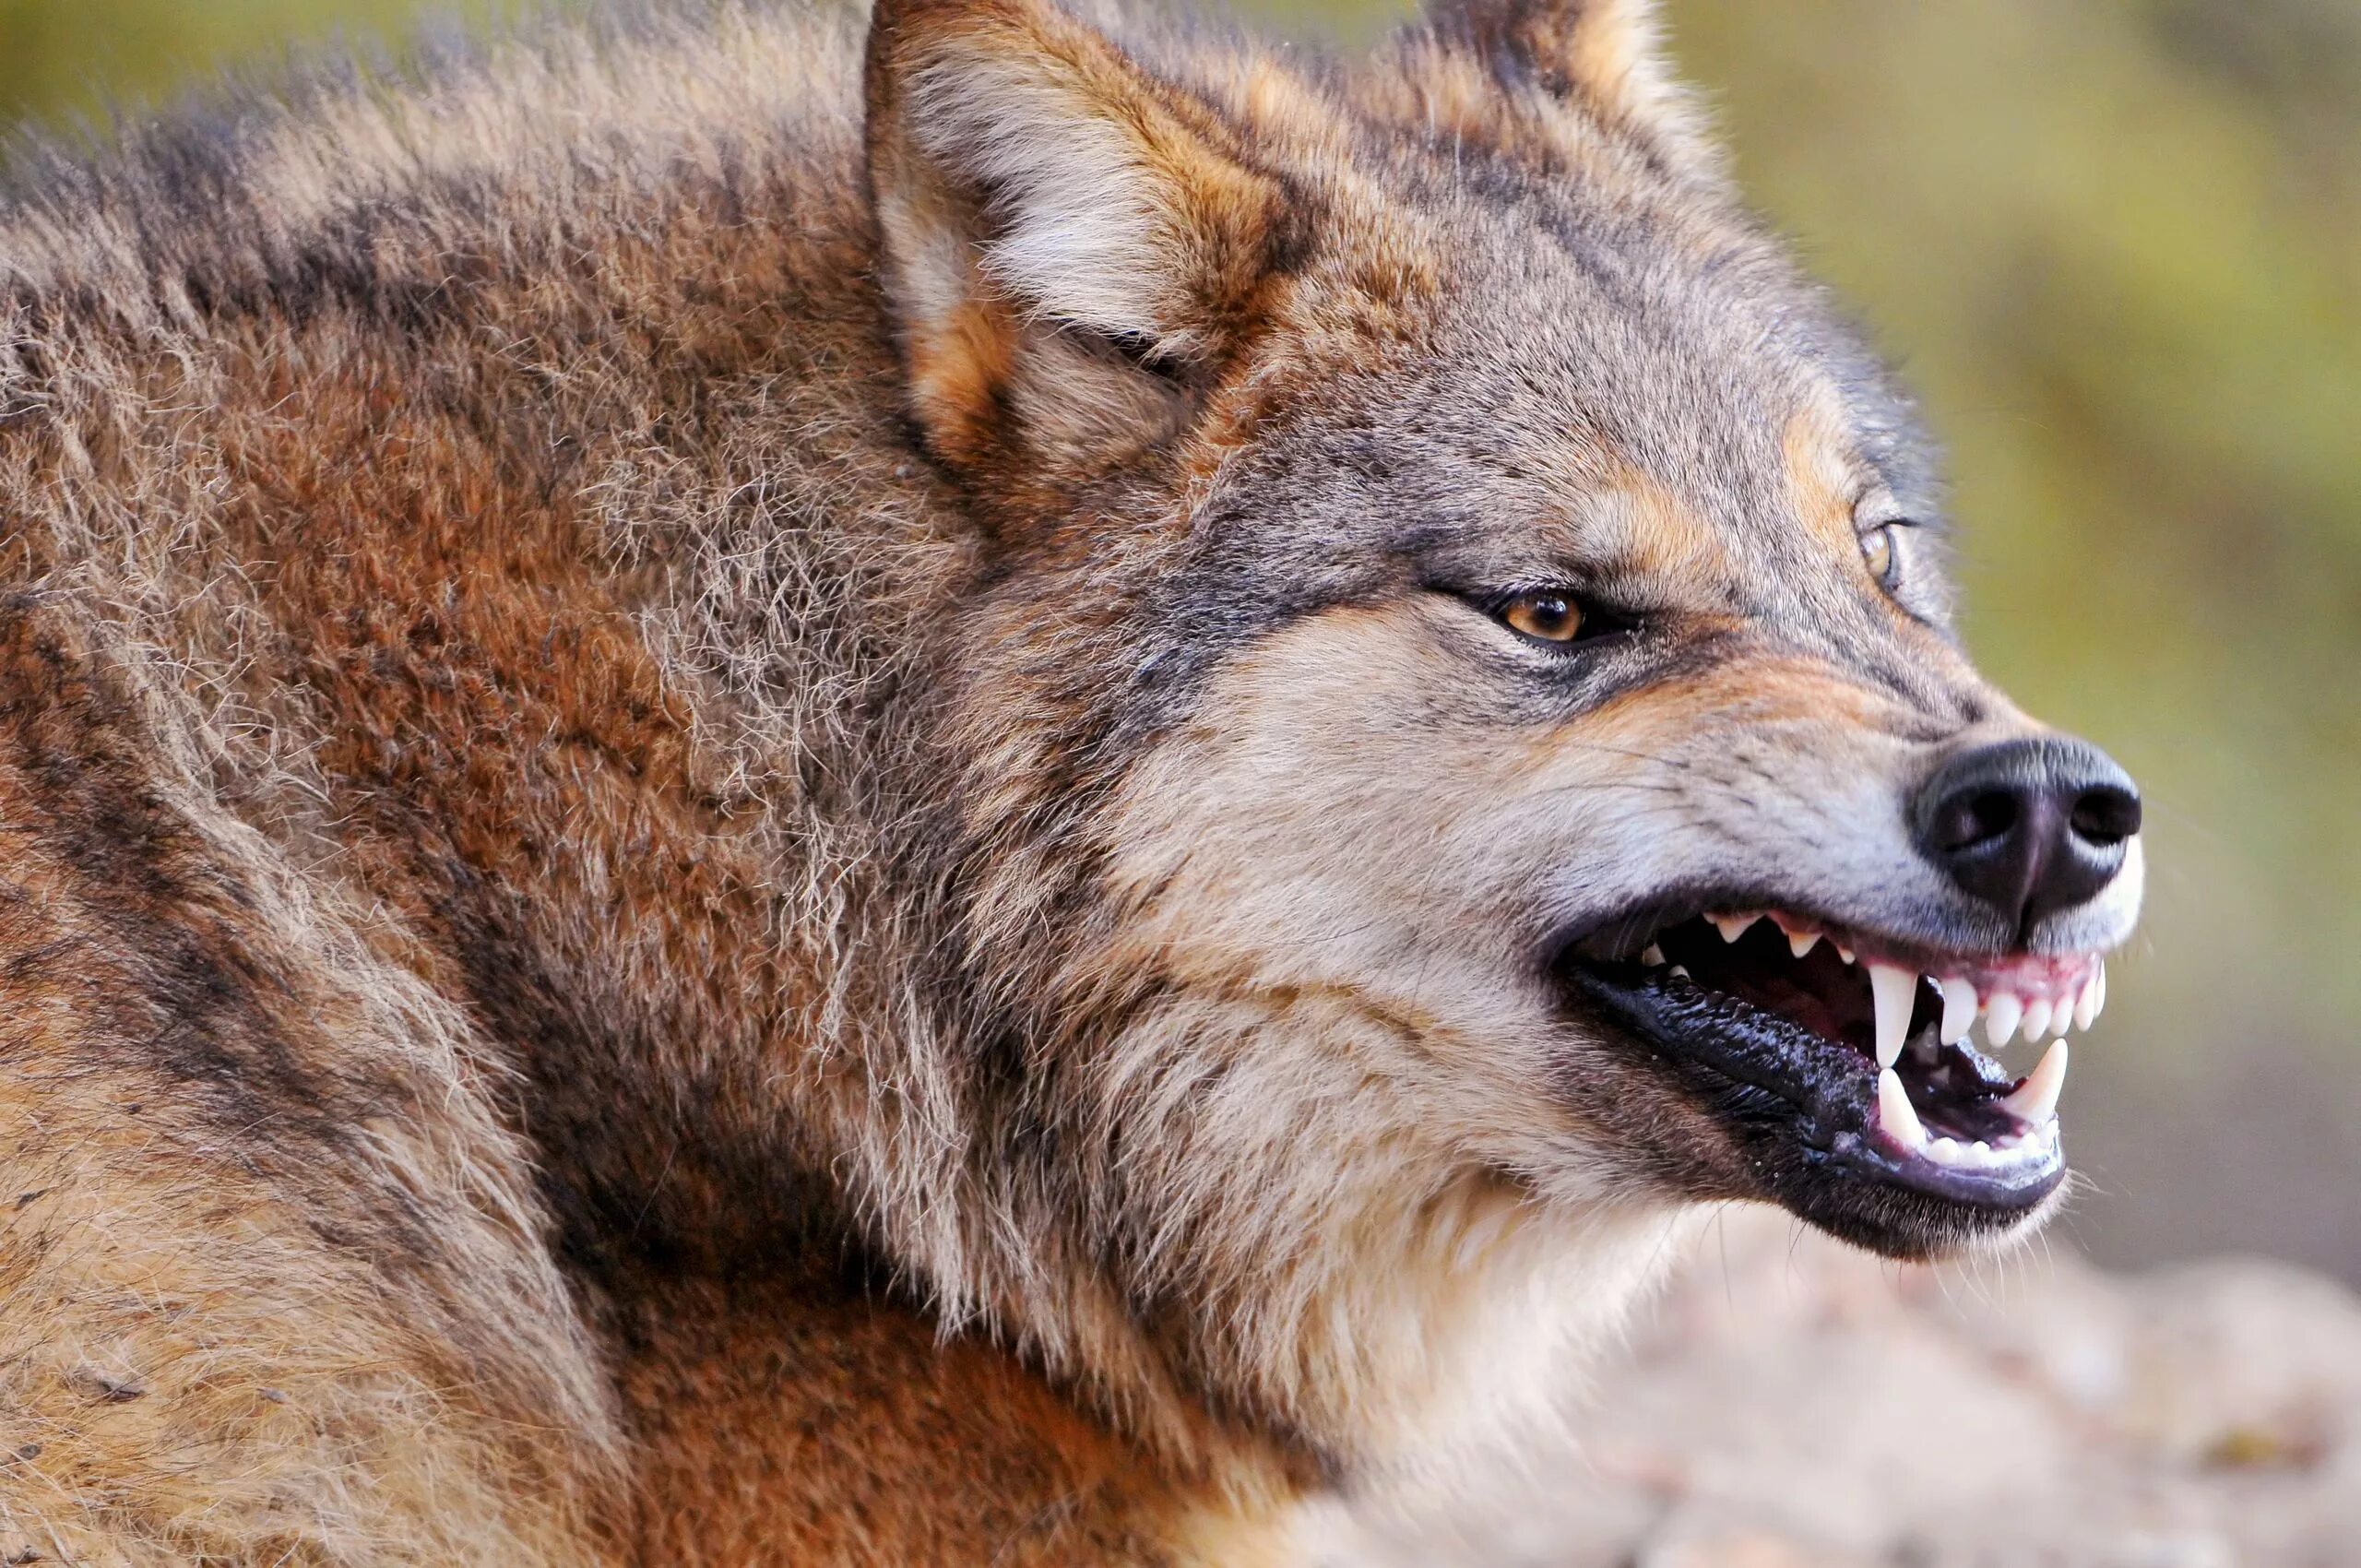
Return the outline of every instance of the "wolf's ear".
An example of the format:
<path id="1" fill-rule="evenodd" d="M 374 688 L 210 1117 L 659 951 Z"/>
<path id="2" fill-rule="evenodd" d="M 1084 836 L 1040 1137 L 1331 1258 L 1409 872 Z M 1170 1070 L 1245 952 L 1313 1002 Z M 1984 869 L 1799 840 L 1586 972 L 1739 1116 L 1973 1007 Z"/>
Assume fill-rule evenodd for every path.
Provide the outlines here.
<path id="1" fill-rule="evenodd" d="M 1510 98 L 1538 97 L 1552 106 L 1570 110 L 1625 136 L 1671 170 L 1719 183 L 1725 176 L 1723 160 L 1691 91 L 1678 79 L 1664 53 L 1657 0 L 1435 0 L 1428 18 L 1428 34 L 1448 53 L 1486 71 Z"/>
<path id="2" fill-rule="evenodd" d="M 1026 487 L 1074 483 L 1173 434 L 1189 416 L 1193 387 L 1247 334 L 1287 210 L 1277 183 L 1240 161 L 1222 126 L 1202 104 L 1146 76 L 1105 38 L 1038 0 L 880 0 L 872 23 L 866 73 L 868 173 L 912 410 L 934 455 L 957 470 Z"/>

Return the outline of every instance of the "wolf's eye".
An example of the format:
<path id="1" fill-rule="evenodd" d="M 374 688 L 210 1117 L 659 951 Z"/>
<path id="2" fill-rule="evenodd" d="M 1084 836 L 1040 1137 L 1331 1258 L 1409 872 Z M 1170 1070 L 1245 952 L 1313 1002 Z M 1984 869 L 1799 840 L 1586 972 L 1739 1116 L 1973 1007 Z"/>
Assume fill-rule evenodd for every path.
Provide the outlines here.
<path id="1" fill-rule="evenodd" d="M 1501 620 L 1512 629 L 1524 636 L 1543 642 L 1562 644 L 1574 641 L 1583 630 L 1584 615 L 1576 601 L 1563 594 L 1545 591 L 1518 594 L 1505 602 L 1499 612 Z"/>
<path id="2" fill-rule="evenodd" d="M 1900 524 L 1887 523 L 1868 530 L 1860 536 L 1860 546 L 1870 574 L 1889 593 L 1898 588 L 1902 576 L 1902 550 L 1898 538 Z"/>

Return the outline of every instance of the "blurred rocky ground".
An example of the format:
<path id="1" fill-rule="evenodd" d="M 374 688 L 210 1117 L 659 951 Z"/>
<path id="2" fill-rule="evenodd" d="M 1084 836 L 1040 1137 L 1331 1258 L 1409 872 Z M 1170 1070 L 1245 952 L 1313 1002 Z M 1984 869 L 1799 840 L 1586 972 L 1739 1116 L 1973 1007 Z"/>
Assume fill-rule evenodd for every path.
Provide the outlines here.
<path id="1" fill-rule="evenodd" d="M 1634 1334 L 1630 1351 L 1602 1368 L 1584 1416 L 1585 1462 L 1503 1490 L 1471 1523 L 1369 1526 L 1344 1560 L 1370 1568 L 2354 1568 L 2361 1563 L 2361 1297 L 2329 1278 L 2278 1263 L 2228 1257 L 2129 1276 L 2105 1273 L 2062 1248 L 1970 1268 L 1902 1268 L 1845 1249 L 1767 1211 L 1731 1211 Z"/>

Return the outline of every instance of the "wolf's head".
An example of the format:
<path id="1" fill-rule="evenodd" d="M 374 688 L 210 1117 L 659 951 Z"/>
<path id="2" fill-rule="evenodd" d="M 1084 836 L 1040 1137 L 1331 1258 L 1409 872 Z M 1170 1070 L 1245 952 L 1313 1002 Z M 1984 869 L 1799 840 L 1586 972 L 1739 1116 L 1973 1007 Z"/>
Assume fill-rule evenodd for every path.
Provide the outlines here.
<path id="1" fill-rule="evenodd" d="M 1629 0 L 1478 0 L 1352 67 L 1109 37 L 1031 0 L 886 0 L 869 44 L 870 179 L 914 424 L 983 533 L 981 578 L 944 627 L 959 981 L 998 1046 L 1023 1163 L 1091 1266 L 1220 1403 L 1332 1437 L 1387 1379 L 1418 1383 L 1449 1350 L 1437 1324 L 1519 1279 L 1542 1315 L 1615 1294 L 1579 1240 L 1710 1200 L 1766 1199 L 1859 1244 L 1914 1258 L 2025 1231 L 2065 1174 L 2055 1110 L 2066 1048 L 2011 1071 L 1970 1039 L 2044 1044 L 2090 1022 L 2140 899 L 2139 797 L 2106 755 L 2030 720 L 1975 672 L 1951 632 L 1936 485 L 1905 398 L 1739 207 Z"/>

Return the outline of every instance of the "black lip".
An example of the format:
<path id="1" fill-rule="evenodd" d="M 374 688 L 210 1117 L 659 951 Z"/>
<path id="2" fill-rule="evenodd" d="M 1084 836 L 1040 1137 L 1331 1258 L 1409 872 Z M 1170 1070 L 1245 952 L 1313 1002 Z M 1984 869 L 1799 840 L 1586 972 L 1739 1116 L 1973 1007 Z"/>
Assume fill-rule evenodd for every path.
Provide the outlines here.
<path id="1" fill-rule="evenodd" d="M 1900 956 L 1998 957 L 2008 952 L 2012 933 L 1996 921 L 1964 927 L 1951 918 L 1906 921 L 1911 929 L 1895 929 L 1884 922 L 1869 927 L 1797 895 L 1758 886 L 1697 885 L 1668 889 L 1576 928 L 1562 930 L 1551 936 L 1548 950 L 1557 959 L 1617 964 L 1633 960 L 1655 932 L 1684 921 L 1720 912 L 1776 910 L 1832 936 L 1856 938 Z"/>
<path id="2" fill-rule="evenodd" d="M 1880 1251 L 1914 1257 L 1981 1231 L 2004 1228 L 2038 1206 L 2064 1182 L 2067 1165 L 2055 1145 L 2045 1160 L 2008 1171 L 1962 1171 L 1890 1150 L 1873 1131 L 1878 1069 L 1870 1057 L 1741 1000 L 1630 963 L 1604 963 L 1567 955 L 1560 972 L 1589 1011 L 1619 1026 L 1673 1074 L 1749 1152 L 1767 1196 L 1822 1228 Z M 1954 1046 L 1942 1048 L 1998 1095 L 2013 1081 L 1981 1053 Z"/>

